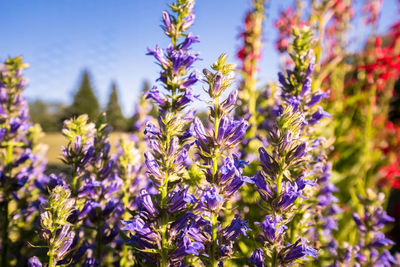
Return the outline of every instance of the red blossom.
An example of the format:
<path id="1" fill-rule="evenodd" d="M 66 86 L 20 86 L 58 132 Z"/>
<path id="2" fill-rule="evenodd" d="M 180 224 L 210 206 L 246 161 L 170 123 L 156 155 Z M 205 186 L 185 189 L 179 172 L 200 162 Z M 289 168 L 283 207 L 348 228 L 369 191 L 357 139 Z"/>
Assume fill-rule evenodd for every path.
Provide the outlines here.
<path id="1" fill-rule="evenodd" d="M 285 10 L 281 11 L 281 15 L 278 20 L 275 21 L 274 26 L 278 29 L 279 35 L 278 39 L 276 42 L 276 49 L 282 53 L 286 51 L 288 47 L 290 38 L 292 33 L 292 31 L 295 26 L 300 27 L 304 25 L 305 23 L 301 21 L 299 15 L 295 12 L 294 11 L 293 7 L 290 7 Z"/>

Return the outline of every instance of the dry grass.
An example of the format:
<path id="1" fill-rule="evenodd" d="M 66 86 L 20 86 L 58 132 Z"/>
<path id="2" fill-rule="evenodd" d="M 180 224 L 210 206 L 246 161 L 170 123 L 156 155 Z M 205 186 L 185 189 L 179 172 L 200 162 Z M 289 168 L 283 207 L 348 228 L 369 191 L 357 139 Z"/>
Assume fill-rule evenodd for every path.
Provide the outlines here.
<path id="1" fill-rule="evenodd" d="M 43 139 L 42 138 L 42 143 L 43 143 L 49 146 L 48 147 L 47 156 L 49 165 L 61 165 L 63 164 L 61 160 L 60 161 L 61 153 L 61 146 L 66 145 L 67 141 L 65 137 L 60 133 L 46 133 Z M 111 154 L 115 152 L 115 145 L 118 140 L 124 135 L 127 135 L 127 133 L 117 132 L 116 133 L 112 133 L 110 137 L 110 142 L 112 146 Z"/>

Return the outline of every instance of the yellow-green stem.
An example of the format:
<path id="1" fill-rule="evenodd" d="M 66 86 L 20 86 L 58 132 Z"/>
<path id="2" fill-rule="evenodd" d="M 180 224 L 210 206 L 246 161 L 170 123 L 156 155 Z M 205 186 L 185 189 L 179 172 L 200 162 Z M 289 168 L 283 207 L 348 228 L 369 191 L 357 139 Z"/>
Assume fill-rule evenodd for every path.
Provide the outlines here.
<path id="1" fill-rule="evenodd" d="M 130 179 L 126 179 L 125 177 L 124 195 L 123 198 L 123 202 L 125 207 L 123 216 L 123 220 L 125 220 L 125 221 L 129 219 L 129 214 L 128 210 L 129 204 L 129 183 Z M 121 261 L 121 266 L 124 267 L 128 267 L 132 265 L 129 262 L 129 255 L 128 246 L 124 243 L 123 251 Z"/>
<path id="2" fill-rule="evenodd" d="M 364 141 L 365 147 L 364 146 L 365 152 L 365 162 L 363 166 L 364 167 L 363 171 L 364 177 L 364 189 L 368 188 L 369 184 L 368 170 L 370 167 L 371 157 L 371 153 L 373 149 L 373 120 L 375 104 L 376 92 L 376 87 L 374 84 L 370 90 L 370 93 L 368 97 L 368 106 L 366 123 L 365 128 L 365 143 Z"/>
<path id="3" fill-rule="evenodd" d="M 2 241 L 1 266 L 5 266 L 4 267 L 8 266 L 8 248 L 9 242 L 8 238 L 9 224 L 9 197 L 7 191 L 2 204 L 2 213 L 4 218 L 3 221 L 3 225 L 2 230 L 3 228 L 2 237 Z M 9 142 L 7 145 L 7 153 L 5 161 L 6 171 L 9 177 L 11 177 L 12 173 L 11 174 L 12 170 L 11 165 L 12 161 L 13 143 Z"/>
<path id="4" fill-rule="evenodd" d="M 168 255 L 167 246 L 167 235 L 166 237 L 168 220 L 166 210 L 166 205 L 168 189 L 168 184 L 169 174 L 167 169 L 166 174 L 164 180 L 161 186 L 161 213 L 162 211 L 161 218 L 161 239 L 162 237 L 161 246 L 162 249 L 161 254 L 161 267 L 166 267 L 167 265 L 167 259 Z"/>
<path id="5" fill-rule="evenodd" d="M 218 266 L 217 253 L 217 233 L 218 217 L 218 213 L 215 211 L 213 211 L 211 215 L 212 231 L 212 243 L 210 259 L 210 266 L 212 267 L 216 267 Z"/>
<path id="6" fill-rule="evenodd" d="M 214 100 L 215 117 L 214 120 L 214 138 L 217 139 L 218 135 L 219 125 L 220 121 L 219 116 L 219 99 L 217 96 Z M 212 158 L 212 168 L 213 175 L 214 177 L 217 172 L 218 168 L 218 155 L 219 155 L 217 147 L 214 147 Z"/>
<path id="7" fill-rule="evenodd" d="M 282 163 L 281 162 L 278 176 L 277 187 L 277 195 L 279 198 L 280 193 L 281 195 L 281 191 L 283 176 L 283 167 L 284 163 Z"/>

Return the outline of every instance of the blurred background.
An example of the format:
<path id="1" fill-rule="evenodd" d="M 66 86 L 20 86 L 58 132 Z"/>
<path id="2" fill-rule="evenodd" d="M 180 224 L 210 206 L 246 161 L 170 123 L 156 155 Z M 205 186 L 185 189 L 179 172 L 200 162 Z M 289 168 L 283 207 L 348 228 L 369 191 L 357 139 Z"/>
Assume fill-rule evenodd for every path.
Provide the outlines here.
<path id="1" fill-rule="evenodd" d="M 148 48 L 158 45 L 165 47 L 168 41 L 163 34 L 161 28 L 161 13 L 170 1 L 160 0 L 145 1 L 133 0 L 104 1 L 82 0 L 75 1 L 69 0 L 45 1 L 14 0 L 1 2 L 5 24 L 3 28 L 3 40 L 0 44 L 0 57 L 3 61 L 8 56 L 23 56 L 30 66 L 25 74 L 29 80 L 29 85 L 25 93 L 30 103 L 30 111 L 33 122 L 40 123 L 44 131 L 48 133 L 43 141 L 49 145 L 49 161 L 57 164 L 63 139 L 59 133 L 63 120 L 77 114 L 88 113 L 92 118 L 102 111 L 113 112 L 114 119 L 112 123 L 116 131 L 128 131 L 132 125 L 135 104 L 142 90 L 154 85 L 159 68 L 154 62 L 153 58 L 145 55 Z M 195 67 L 200 71 L 211 64 L 221 53 L 226 52 L 231 60 L 237 61 L 235 55 L 240 45 L 238 38 L 246 11 L 251 7 L 251 0 L 201 0 L 195 5 L 196 21 L 192 29 L 195 34 L 200 36 L 200 43 L 194 46 L 196 51 L 200 51 L 202 61 Z M 260 64 L 260 83 L 264 85 L 267 81 L 275 80 L 280 64 L 280 58 L 274 47 L 278 34 L 273 25 L 283 11 L 295 1 L 272 1 L 267 3 L 267 11 L 263 34 L 264 40 L 263 57 Z M 384 1 L 378 25 L 378 33 L 387 31 L 392 21 L 396 20 L 398 14 L 395 0 Z M 349 31 L 353 33 L 350 50 L 357 50 L 364 44 L 363 33 L 364 25 L 360 14 L 356 14 Z M 364 1 L 356 1 L 355 6 L 362 5 Z M 200 84 L 197 89 L 199 93 L 203 91 Z"/>

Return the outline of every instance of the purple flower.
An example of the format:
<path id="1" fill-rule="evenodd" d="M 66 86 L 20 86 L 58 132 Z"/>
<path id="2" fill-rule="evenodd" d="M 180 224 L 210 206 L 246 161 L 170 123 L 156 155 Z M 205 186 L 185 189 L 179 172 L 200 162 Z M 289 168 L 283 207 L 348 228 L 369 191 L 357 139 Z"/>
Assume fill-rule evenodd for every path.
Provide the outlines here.
<path id="1" fill-rule="evenodd" d="M 145 162 L 147 169 L 148 173 L 153 176 L 157 179 L 161 179 L 164 176 L 158 164 L 153 155 L 149 152 L 145 152 Z"/>
<path id="2" fill-rule="evenodd" d="M 318 251 L 306 245 L 305 240 L 306 239 L 301 238 L 294 243 L 296 244 L 291 245 L 287 248 L 288 250 L 287 254 L 284 256 L 283 261 L 285 263 L 291 263 L 296 260 L 302 258 L 306 256 L 309 256 L 315 258 L 318 256 Z"/>
<path id="3" fill-rule="evenodd" d="M 167 13 L 169 12 L 163 11 L 162 14 L 163 21 L 166 31 L 170 31 L 171 29 L 171 24 L 170 15 Z"/>
<path id="4" fill-rule="evenodd" d="M 236 90 L 232 90 L 225 101 L 223 101 L 221 106 L 222 110 L 225 110 L 225 112 L 229 113 L 236 103 L 238 95 L 238 90 L 234 89 Z"/>
<path id="5" fill-rule="evenodd" d="M 194 23 L 195 16 L 193 13 L 191 14 L 186 17 L 182 26 L 182 30 L 185 31 L 192 26 L 193 22 Z"/>
<path id="6" fill-rule="evenodd" d="M 206 143 L 207 143 L 207 133 L 201 121 L 196 116 L 194 119 L 194 127 L 193 129 L 196 135 L 196 136 L 201 142 Z"/>
<path id="7" fill-rule="evenodd" d="M 176 189 L 169 194 L 168 203 L 168 211 L 172 214 L 185 210 L 187 202 L 188 203 L 194 204 L 196 200 L 196 199 L 192 194 L 188 193 L 189 187 L 185 189 L 184 189 L 178 186 Z"/>
<path id="8" fill-rule="evenodd" d="M 164 51 L 160 48 L 157 45 L 154 50 L 148 49 L 148 51 L 147 55 L 150 55 L 154 56 L 157 61 L 161 64 L 163 68 L 166 68 L 169 64 L 168 60 L 165 58 Z"/>
<path id="9" fill-rule="evenodd" d="M 198 95 L 194 95 L 190 89 L 186 89 L 185 93 L 180 97 L 179 101 L 177 101 L 176 106 L 178 108 L 183 108 L 188 104 L 192 102 L 197 98 L 198 98 Z"/>
<path id="10" fill-rule="evenodd" d="M 31 267 L 41 267 L 43 266 L 39 259 L 35 256 L 30 258 L 29 257 L 28 266 Z"/>
<path id="11" fill-rule="evenodd" d="M 188 76 L 186 80 L 182 85 L 183 88 L 187 88 L 191 86 L 197 82 L 199 80 L 195 72 L 192 73 Z"/>
<path id="12" fill-rule="evenodd" d="M 327 92 L 321 92 L 319 91 L 313 95 L 311 99 L 307 104 L 309 107 L 313 106 L 317 104 L 324 98 L 330 97 L 329 96 L 330 92 L 329 91 Z"/>
<path id="13" fill-rule="evenodd" d="M 269 186 L 266 182 L 264 178 L 259 171 L 258 171 L 253 179 L 253 181 L 257 187 L 257 188 L 264 200 L 268 200 L 267 201 L 272 198 L 273 194 Z"/>
<path id="14" fill-rule="evenodd" d="M 229 139 L 227 143 L 230 145 L 232 145 L 239 141 L 243 138 L 246 133 L 248 126 L 248 122 L 244 120 L 242 120 L 239 125 L 238 125 L 233 133 Z"/>
<path id="15" fill-rule="evenodd" d="M 235 214 L 235 216 L 232 221 L 230 225 L 224 230 L 224 234 L 223 234 L 227 241 L 228 240 L 236 240 L 237 237 L 242 234 L 247 237 L 247 233 L 246 232 L 247 230 L 251 230 L 247 225 L 247 221 L 243 221 L 242 222 L 241 217 L 239 214 Z"/>
<path id="16" fill-rule="evenodd" d="M 146 97 L 146 99 L 150 98 L 154 100 L 155 102 L 161 106 L 164 106 L 165 104 L 165 102 L 161 96 L 159 91 L 156 86 L 153 86 L 153 88 L 147 92 Z"/>
<path id="17" fill-rule="evenodd" d="M 272 244 L 276 244 L 275 243 L 276 240 L 282 238 L 282 235 L 287 228 L 287 226 L 285 225 L 278 225 L 282 223 L 282 218 L 279 216 L 267 215 L 262 223 L 256 223 L 262 227 L 266 240 Z"/>
<path id="18" fill-rule="evenodd" d="M 186 50 L 194 43 L 198 43 L 199 41 L 199 37 L 197 36 L 192 36 L 194 35 L 190 32 L 185 39 L 183 43 L 182 43 L 180 48 L 184 50 Z"/>
<path id="19" fill-rule="evenodd" d="M 256 249 L 252 254 L 250 258 L 249 259 L 250 262 L 252 263 L 257 267 L 264 267 L 264 256 L 263 258 L 264 251 L 261 249 Z"/>
<path id="20" fill-rule="evenodd" d="M 311 115 L 311 117 L 308 121 L 309 124 L 314 124 L 318 122 L 323 118 L 330 118 L 331 116 L 328 112 L 324 111 L 322 107 L 319 107 L 318 111 Z"/>
<path id="21" fill-rule="evenodd" d="M 141 211 L 148 212 L 146 213 L 152 217 L 154 217 L 158 214 L 158 210 L 155 207 L 151 198 L 150 194 L 144 189 L 143 188 L 140 192 L 139 201 L 139 210 Z"/>
<path id="22" fill-rule="evenodd" d="M 369 244 L 372 247 L 378 248 L 383 247 L 385 247 L 389 245 L 393 245 L 394 243 L 393 241 L 385 237 L 385 234 L 381 232 L 378 232 L 375 236 L 374 240 Z"/>
<path id="23" fill-rule="evenodd" d="M 221 195 L 218 194 L 218 189 L 214 186 L 211 188 L 210 189 L 207 185 L 206 189 L 200 199 L 203 205 L 204 205 L 209 209 L 207 210 L 213 211 L 217 209 L 221 204 L 222 200 L 223 200 Z"/>

